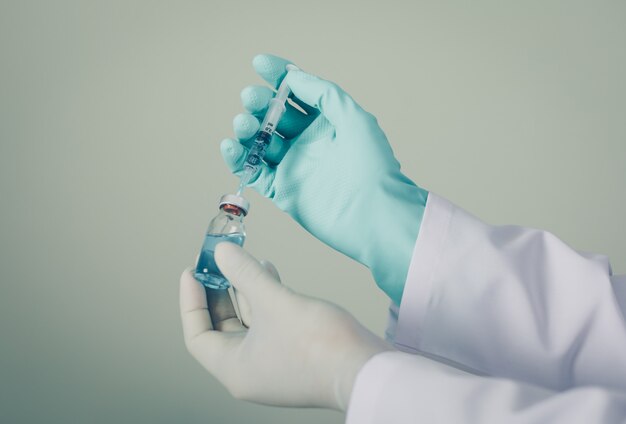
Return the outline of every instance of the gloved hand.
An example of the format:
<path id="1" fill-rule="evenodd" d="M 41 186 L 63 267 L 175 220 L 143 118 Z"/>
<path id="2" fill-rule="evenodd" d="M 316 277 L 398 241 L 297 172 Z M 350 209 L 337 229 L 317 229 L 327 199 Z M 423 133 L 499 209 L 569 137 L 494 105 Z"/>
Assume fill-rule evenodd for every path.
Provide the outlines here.
<path id="1" fill-rule="evenodd" d="M 285 66 L 290 62 L 272 55 L 259 55 L 253 61 L 256 72 L 274 88 L 285 78 L 295 97 L 292 98 L 307 114 L 289 105 L 277 129 L 284 139 L 274 135 L 266 154 L 266 161 L 248 185 L 270 199 L 316 237 L 328 245 L 369 267 L 378 285 L 399 305 L 414 246 L 421 222 L 428 193 L 416 185 L 400 171 L 400 167 L 385 136 L 374 116 L 364 110 L 345 92 L 335 84 L 299 70 L 286 73 Z M 222 140 L 221 151 L 225 162 L 236 175 L 241 175 L 246 154 L 246 148 L 257 131 L 273 93 L 269 87 L 253 86 L 244 89 L 241 96 L 244 106 L 250 113 L 235 116 L 234 128 L 237 139 Z"/>
<path id="2" fill-rule="evenodd" d="M 237 320 L 227 291 L 221 290 L 208 291 L 206 297 L 204 287 L 194 279 L 189 269 L 181 275 L 180 290 L 180 304 L 185 341 L 189 352 L 237 398 L 269 405 L 299 407 L 321 407 L 342 410 L 346 409 L 357 373 L 370 357 L 393 348 L 363 327 L 346 311 L 331 303 L 298 294 L 280 284 L 275 269 L 269 264 L 264 266 L 237 245 L 225 242 L 218 245 L 215 254 L 216 263 L 224 275 L 238 291 L 238 296 L 246 299 L 249 306 L 247 322 L 248 329 Z M 207 311 L 207 297 L 210 305 Z"/>

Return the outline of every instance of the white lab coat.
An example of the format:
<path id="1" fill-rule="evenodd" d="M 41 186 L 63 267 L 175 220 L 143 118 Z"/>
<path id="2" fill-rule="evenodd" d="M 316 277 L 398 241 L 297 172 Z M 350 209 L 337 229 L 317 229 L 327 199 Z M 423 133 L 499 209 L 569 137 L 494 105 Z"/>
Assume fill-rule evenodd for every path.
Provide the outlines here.
<path id="1" fill-rule="evenodd" d="M 401 352 L 380 353 L 367 362 L 357 377 L 347 413 L 347 424 L 462 423 L 626 423 L 626 276 L 613 276 L 607 257 L 577 252 L 548 232 L 515 226 L 489 226 L 436 194 L 430 193 L 410 266 L 400 308 L 392 306 L 388 337 Z"/>

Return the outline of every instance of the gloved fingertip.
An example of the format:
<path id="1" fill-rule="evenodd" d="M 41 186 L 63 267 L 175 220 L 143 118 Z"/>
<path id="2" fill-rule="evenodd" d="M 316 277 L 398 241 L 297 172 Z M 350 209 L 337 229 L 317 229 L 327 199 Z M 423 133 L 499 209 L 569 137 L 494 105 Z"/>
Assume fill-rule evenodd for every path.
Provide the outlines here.
<path id="1" fill-rule="evenodd" d="M 238 170 L 241 160 L 244 155 L 244 149 L 242 145 L 237 141 L 229 138 L 222 140 L 220 147 L 220 151 L 224 160 L 229 168 L 234 172 Z"/>
<path id="2" fill-rule="evenodd" d="M 246 259 L 249 255 L 237 244 L 230 242 L 220 242 L 215 246 L 214 256 L 216 263 L 222 272 L 228 274 Z"/>
<path id="3" fill-rule="evenodd" d="M 285 78 L 285 81 L 295 96 L 311 107 L 318 107 L 317 101 L 320 95 L 319 88 L 309 83 L 319 81 L 319 78 L 313 75 L 298 69 L 299 70 L 293 70 L 288 72 Z"/>
<path id="4" fill-rule="evenodd" d="M 245 109 L 252 113 L 257 113 L 262 111 L 266 108 L 274 93 L 269 87 L 252 85 L 246 87 L 241 91 L 240 96 L 241 102 Z"/>
<path id="5" fill-rule="evenodd" d="M 254 56 L 252 62 L 254 68 L 257 69 L 262 69 L 266 64 L 266 60 L 273 55 L 262 53 L 261 53 Z"/>
<path id="6" fill-rule="evenodd" d="M 255 102 L 256 96 L 255 91 L 253 86 L 247 86 L 241 91 L 240 96 L 240 98 L 243 106 L 247 109 L 248 109 L 249 105 L 254 104 Z"/>
<path id="7" fill-rule="evenodd" d="M 332 82 L 300 70 L 295 70 L 288 73 L 285 80 L 295 97 L 296 97 L 307 105 L 318 110 L 335 126 L 348 120 L 342 118 L 348 113 L 361 110 L 358 106 L 348 94 L 336 84 Z"/>
<path id="8" fill-rule="evenodd" d="M 200 308 L 206 305 L 206 301 L 204 295 L 204 287 L 193 276 L 191 269 L 185 269 L 182 273 L 180 279 L 180 306 L 182 311 L 188 311 Z"/>
<path id="9" fill-rule="evenodd" d="M 258 130 L 260 126 L 260 124 L 257 118 L 250 114 L 244 113 L 240 113 L 234 117 L 233 122 L 233 127 L 235 135 L 239 140 L 246 140 L 254 136 Z"/>
<path id="10" fill-rule="evenodd" d="M 266 60 L 266 56 L 271 56 L 271 54 L 267 53 L 259 53 L 252 58 L 252 67 L 253 65 L 256 70 L 258 64 L 262 61 Z"/>
<path id="11" fill-rule="evenodd" d="M 192 275 L 191 273 L 193 269 L 193 267 L 186 267 L 181 274 L 180 279 L 181 283 L 184 280 L 188 280 Z"/>
<path id="12" fill-rule="evenodd" d="M 268 54 L 259 54 L 252 59 L 253 66 L 256 72 L 271 85 L 276 88 L 286 73 L 286 66 L 292 62 L 274 55 Z"/>
<path id="13" fill-rule="evenodd" d="M 226 278 L 230 281 L 234 288 L 244 294 L 252 307 L 257 295 L 263 293 L 268 294 L 267 290 L 278 284 L 273 276 L 260 262 L 244 249 L 238 245 L 230 242 L 221 242 L 216 246 L 214 257 L 219 269 Z"/>
<path id="14" fill-rule="evenodd" d="M 280 57 L 270 54 L 266 53 L 262 53 L 255 56 L 252 61 L 253 66 L 256 71 L 266 74 L 271 72 L 280 71 L 281 67 L 284 71 L 284 67 L 291 62 Z"/>
<path id="15" fill-rule="evenodd" d="M 234 152 L 234 146 L 236 143 L 236 141 L 229 138 L 226 138 L 221 141 L 220 146 L 221 153 L 225 156 L 231 156 Z"/>
<path id="16" fill-rule="evenodd" d="M 320 80 L 320 78 L 312 74 L 306 72 L 299 68 L 293 67 L 296 69 L 291 69 L 287 74 L 285 78 L 288 83 L 291 82 L 297 83 L 302 81 L 313 80 Z"/>
<path id="17" fill-rule="evenodd" d="M 216 258 L 231 254 L 236 252 L 237 251 L 243 251 L 243 248 L 242 248 L 238 245 L 234 243 L 225 241 L 226 242 L 221 242 L 216 245 L 215 252 Z"/>

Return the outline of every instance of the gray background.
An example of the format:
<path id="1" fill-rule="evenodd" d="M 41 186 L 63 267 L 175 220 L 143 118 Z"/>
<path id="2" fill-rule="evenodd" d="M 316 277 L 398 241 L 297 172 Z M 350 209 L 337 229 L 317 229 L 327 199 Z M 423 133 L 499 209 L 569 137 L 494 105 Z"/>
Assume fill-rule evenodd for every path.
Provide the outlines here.
<path id="1" fill-rule="evenodd" d="M 303 68 L 337 82 L 378 118 L 407 174 L 419 184 L 452 200 L 489 222 L 521 224 L 549 229 L 577 248 L 609 254 L 616 272 L 626 271 L 623 217 L 626 207 L 626 118 L 626 3 L 622 1 L 443 2 L 297 1 L 240 2 L 234 1 L 0 1 L 0 250 L 0 422 L 7 423 L 245 423 L 342 423 L 343 417 L 335 412 L 270 408 L 236 401 L 184 351 L 177 308 L 178 276 L 193 260 L 219 195 L 237 186 L 219 157 L 219 140 L 232 134 L 231 120 L 241 109 L 238 92 L 248 84 L 260 84 L 250 65 L 255 53 L 269 52 L 287 57 Z M 253 208 L 248 220 L 250 252 L 273 261 L 282 272 L 283 280 L 297 290 L 327 298 L 346 307 L 375 332 L 383 331 L 387 301 L 363 268 L 322 245 L 264 199 L 249 192 Z"/>

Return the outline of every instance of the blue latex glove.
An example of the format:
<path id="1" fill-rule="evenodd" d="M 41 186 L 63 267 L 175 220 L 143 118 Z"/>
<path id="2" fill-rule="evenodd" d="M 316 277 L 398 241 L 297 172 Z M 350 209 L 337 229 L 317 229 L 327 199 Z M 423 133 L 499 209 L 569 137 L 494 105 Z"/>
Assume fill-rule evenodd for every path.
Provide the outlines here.
<path id="1" fill-rule="evenodd" d="M 418 187 L 400 171 L 400 165 L 375 117 L 361 108 L 348 94 L 335 84 L 302 71 L 292 71 L 286 76 L 285 66 L 290 62 L 272 55 L 258 55 L 252 62 L 257 73 L 274 88 L 285 78 L 292 92 L 292 98 L 307 114 L 289 105 L 276 131 L 285 137 L 274 136 L 266 154 L 266 162 L 253 177 L 249 186 L 270 199 L 313 235 L 328 245 L 369 267 L 377 284 L 395 302 L 399 304 L 426 202 L 428 192 Z M 249 86 L 242 91 L 242 103 L 249 113 L 237 115 L 234 120 L 234 130 L 238 140 L 228 139 L 222 141 L 221 152 L 230 170 L 239 176 L 242 172 L 246 151 L 259 127 L 273 91 L 266 86 Z"/>

